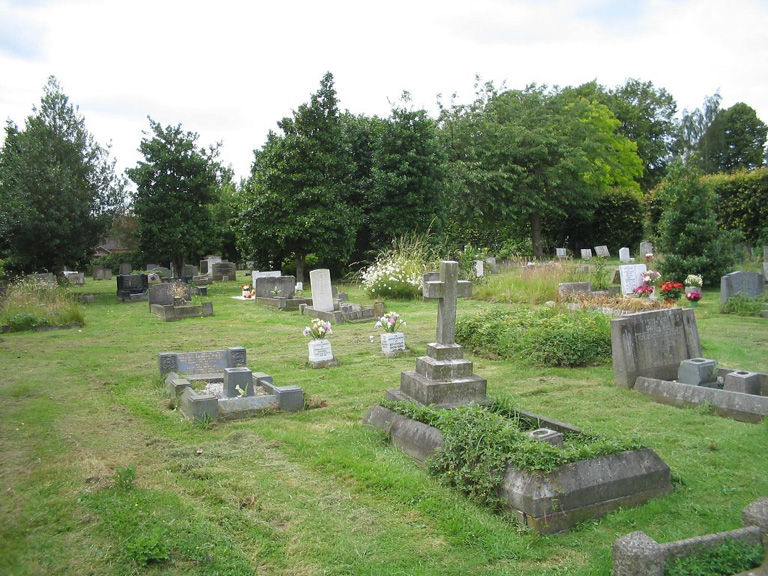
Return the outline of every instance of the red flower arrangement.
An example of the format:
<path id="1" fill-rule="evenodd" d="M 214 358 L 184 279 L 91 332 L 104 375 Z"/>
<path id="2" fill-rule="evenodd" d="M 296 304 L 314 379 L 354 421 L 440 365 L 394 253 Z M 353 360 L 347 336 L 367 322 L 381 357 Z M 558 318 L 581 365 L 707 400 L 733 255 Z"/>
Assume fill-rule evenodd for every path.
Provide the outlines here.
<path id="1" fill-rule="evenodd" d="M 684 286 L 681 282 L 669 281 L 662 284 L 660 290 L 662 297 L 666 300 L 678 300 L 683 294 L 684 290 Z"/>

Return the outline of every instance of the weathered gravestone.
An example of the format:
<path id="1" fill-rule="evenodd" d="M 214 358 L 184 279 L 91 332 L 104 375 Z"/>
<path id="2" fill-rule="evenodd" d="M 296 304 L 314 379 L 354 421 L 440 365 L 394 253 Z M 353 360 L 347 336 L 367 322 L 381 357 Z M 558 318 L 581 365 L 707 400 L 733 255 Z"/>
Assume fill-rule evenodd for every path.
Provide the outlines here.
<path id="1" fill-rule="evenodd" d="M 105 280 L 105 272 L 106 268 L 102 265 L 93 265 L 92 270 L 93 280 Z"/>
<path id="2" fill-rule="evenodd" d="M 639 253 L 642 257 L 646 257 L 649 254 L 653 254 L 654 250 L 653 243 L 646 241 L 640 243 L 639 249 Z"/>
<path id="3" fill-rule="evenodd" d="M 117 284 L 117 296 L 122 302 L 131 301 L 142 301 L 147 299 L 147 291 L 149 286 L 148 275 L 144 274 L 137 274 L 135 275 L 119 275 L 116 280 Z"/>
<path id="4" fill-rule="evenodd" d="M 222 261 L 213 263 L 211 270 L 212 270 L 212 279 L 215 281 L 232 281 L 236 279 L 236 265 L 230 262 Z"/>
<path id="5" fill-rule="evenodd" d="M 584 260 L 590 260 L 592 257 L 592 249 L 590 248 L 588 249 L 581 249 L 581 258 Z"/>
<path id="6" fill-rule="evenodd" d="M 198 270 L 196 266 L 189 264 L 184 264 L 183 270 L 182 277 L 186 278 L 190 278 L 198 276 Z"/>
<path id="7" fill-rule="evenodd" d="M 294 276 L 263 276 L 258 278 L 254 278 L 253 285 L 257 297 L 266 298 L 276 298 L 280 297 L 288 299 L 294 299 L 296 282 Z"/>
<path id="8" fill-rule="evenodd" d="M 622 247 L 619 251 L 619 261 L 627 263 L 631 261 L 630 250 L 626 247 Z"/>
<path id="9" fill-rule="evenodd" d="M 130 275 L 132 272 L 132 267 L 130 263 L 121 263 L 119 266 L 119 275 Z"/>
<path id="10" fill-rule="evenodd" d="M 260 278 L 274 278 L 281 277 L 282 275 L 281 271 L 263 271 L 253 270 L 251 276 L 252 274 L 252 284 L 255 290 L 257 280 Z"/>
<path id="11" fill-rule="evenodd" d="M 675 380 L 681 361 L 701 356 L 701 347 L 693 309 L 672 308 L 631 314 L 611 320 L 611 336 L 614 378 L 617 385 L 622 388 L 633 388 L 638 377 L 646 377 L 664 380 Z"/>
<path id="12" fill-rule="evenodd" d="M 427 356 L 417 358 L 416 370 L 402 371 L 400 388 L 387 391 L 387 398 L 391 400 L 406 400 L 427 405 L 432 404 L 442 407 L 485 401 L 487 383 L 485 379 L 473 374 L 473 363 L 463 358 L 463 347 L 455 343 L 457 301 L 459 297 L 472 296 L 472 282 L 458 280 L 458 263 L 454 261 L 442 261 L 438 280 L 424 280 L 423 293 L 424 298 L 438 300 L 438 314 L 436 336 L 436 341 L 427 345 Z"/>
<path id="13" fill-rule="evenodd" d="M 603 245 L 595 247 L 595 254 L 600 257 L 609 258 L 610 254 L 607 246 Z"/>
<path id="14" fill-rule="evenodd" d="M 149 287 L 148 296 L 150 312 L 166 321 L 173 321 L 188 318 L 213 315 L 213 302 L 190 303 L 192 286 L 179 282 L 155 284 Z"/>
<path id="15" fill-rule="evenodd" d="M 484 261 L 482 260 L 475 260 L 474 263 L 474 270 L 477 277 L 480 278 L 484 276 L 485 274 L 484 265 Z"/>
<path id="16" fill-rule="evenodd" d="M 762 295 L 765 289 L 765 279 L 762 274 L 746 271 L 736 271 L 721 277 L 720 303 L 723 304 L 733 295 L 739 293 L 743 293 L 750 297 L 757 297 Z"/>
<path id="17" fill-rule="evenodd" d="M 199 352 L 180 353 L 166 352 L 160 353 L 158 358 L 160 375 L 172 372 L 188 375 L 188 379 L 201 380 L 223 378 L 224 369 L 245 366 L 246 362 L 246 351 L 244 347 L 230 347 L 223 350 L 219 350 Z"/>
<path id="18" fill-rule="evenodd" d="M 85 285 L 85 275 L 83 272 L 69 271 L 64 271 L 63 274 L 66 279 L 73 285 Z"/>
<path id="19" fill-rule="evenodd" d="M 567 257 L 567 249 L 565 248 L 556 248 L 556 254 L 557 258 L 562 259 L 568 258 Z"/>
<path id="20" fill-rule="evenodd" d="M 646 264 L 635 264 L 633 265 L 623 265 L 619 266 L 619 272 L 622 294 L 625 296 L 634 294 L 634 290 L 640 286 L 643 282 L 643 275 L 647 270 Z"/>
<path id="21" fill-rule="evenodd" d="M 333 295 L 330 272 L 328 269 L 317 269 L 310 271 L 310 280 L 312 295 L 312 308 L 319 311 L 326 312 L 333 312 L 334 308 Z"/>
<path id="22" fill-rule="evenodd" d="M 558 284 L 558 296 L 561 300 L 565 300 L 570 296 L 577 293 L 587 293 L 591 292 L 592 288 L 591 282 L 570 282 L 566 283 L 562 283 Z"/>

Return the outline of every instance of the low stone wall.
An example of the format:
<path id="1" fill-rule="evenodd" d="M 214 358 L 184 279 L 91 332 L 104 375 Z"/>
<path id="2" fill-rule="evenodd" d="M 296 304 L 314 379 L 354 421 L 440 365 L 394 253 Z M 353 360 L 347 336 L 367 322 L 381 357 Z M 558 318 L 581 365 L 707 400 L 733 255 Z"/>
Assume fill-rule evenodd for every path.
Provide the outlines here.
<path id="1" fill-rule="evenodd" d="M 751 544 L 762 544 L 765 551 L 768 552 L 768 498 L 761 498 L 742 510 L 742 524 L 744 528 L 697 537 L 663 544 L 657 542 L 642 531 L 634 532 L 615 540 L 612 547 L 612 576 L 664 576 L 664 563 L 698 554 L 721 545 L 727 540 L 738 540 Z M 755 571 L 754 574 L 766 574 L 767 560 L 759 571 Z"/>

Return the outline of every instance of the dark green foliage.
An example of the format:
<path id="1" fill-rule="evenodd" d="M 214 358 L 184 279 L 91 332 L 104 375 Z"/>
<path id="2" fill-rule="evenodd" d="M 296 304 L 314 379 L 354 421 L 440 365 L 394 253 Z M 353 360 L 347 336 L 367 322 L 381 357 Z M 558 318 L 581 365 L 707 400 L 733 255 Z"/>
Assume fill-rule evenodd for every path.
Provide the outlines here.
<path id="1" fill-rule="evenodd" d="M 768 126 L 758 118 L 754 109 L 743 103 L 738 103 L 725 110 L 720 110 L 705 131 L 699 143 L 700 165 L 705 173 L 731 172 L 740 169 L 752 169 L 763 165 L 766 151 L 765 147 L 768 140 Z"/>
<path id="2" fill-rule="evenodd" d="M 657 247 L 664 255 L 659 267 L 666 280 L 684 281 L 688 274 L 697 274 L 703 277 L 705 286 L 717 285 L 721 276 L 729 272 L 737 258 L 736 245 L 737 234 L 733 232 L 719 230 L 713 206 L 713 198 L 697 172 L 678 165 L 672 169 L 667 179 L 657 191 L 664 211 L 660 221 Z"/>
<path id="3" fill-rule="evenodd" d="M 728 539 L 719 546 L 704 551 L 697 555 L 679 559 L 665 565 L 664 576 L 729 576 L 759 567 L 763 559 L 763 550 L 760 544 L 755 545 L 733 539 Z"/>
<path id="4" fill-rule="evenodd" d="M 471 498 L 497 509 L 501 507 L 501 501 L 496 494 L 507 466 L 540 474 L 547 474 L 568 463 L 604 456 L 642 447 L 638 442 L 602 438 L 584 433 L 564 433 L 564 448 L 558 448 L 530 437 L 527 432 L 539 426 L 520 417 L 508 401 L 497 401 L 489 408 L 477 405 L 464 406 L 451 410 L 442 410 L 431 407 L 399 402 L 386 402 L 382 404 L 402 415 L 437 428 L 443 435 L 443 445 L 428 462 L 430 472 L 438 476 L 442 482 L 459 490 Z"/>
<path id="5" fill-rule="evenodd" d="M 39 326 L 43 326 L 47 325 L 47 320 L 42 316 L 33 312 L 25 312 L 16 313 L 8 317 L 6 321 L 9 327 L 9 331 L 13 332 L 29 330 Z"/>
<path id="6" fill-rule="evenodd" d="M 740 232 L 744 240 L 751 245 L 758 246 L 768 245 L 768 168 L 764 167 L 747 172 L 741 171 L 733 174 L 712 176 L 706 181 L 711 184 L 716 198 L 716 209 L 721 227 L 727 230 L 736 230 Z"/>
<path id="7" fill-rule="evenodd" d="M 140 270 L 144 268 L 146 264 L 146 258 L 142 252 L 136 251 L 128 252 L 115 252 L 99 257 L 91 261 L 91 270 L 93 265 L 102 265 L 109 269 L 114 273 L 118 272 L 121 263 L 130 263 L 133 270 Z"/>
<path id="8" fill-rule="evenodd" d="M 602 313 L 587 311 L 565 311 L 552 308 L 519 308 L 492 310 L 460 319 L 457 324 L 456 339 L 469 349 L 477 353 L 549 366 L 579 366 L 608 361 L 611 357 L 610 326 L 609 318 Z"/>
<path id="9" fill-rule="evenodd" d="M 139 220 L 139 247 L 146 256 L 162 262 L 173 262 L 180 274 L 186 261 L 194 261 L 211 248 L 216 246 L 216 230 L 211 211 L 212 207 L 218 200 L 220 167 L 216 159 L 219 148 L 213 147 L 208 150 L 197 147 L 198 134 L 183 131 L 180 125 L 164 127 L 149 118 L 152 134 L 145 134 L 139 148 L 144 157 L 135 168 L 128 169 L 127 173 L 137 186 L 134 202 L 134 211 Z"/>
<path id="10" fill-rule="evenodd" d="M 354 189 L 346 183 L 353 171 L 352 156 L 344 149 L 338 103 L 332 75 L 328 73 L 323 77 L 319 91 L 312 95 L 310 103 L 301 105 L 291 118 L 285 118 L 277 123 L 283 134 L 270 133 L 262 149 L 256 152 L 250 180 L 240 195 L 237 222 L 237 242 L 241 254 L 262 263 L 278 263 L 287 257 L 295 258 L 297 267 L 297 280 L 303 280 L 304 260 L 307 254 L 313 253 L 321 260 L 345 262 L 352 251 L 361 216 L 360 209 L 355 200 Z"/>
<path id="11" fill-rule="evenodd" d="M 751 297 L 743 293 L 736 293 L 728 298 L 726 302 L 720 306 L 720 312 L 724 314 L 732 314 L 745 317 L 754 316 L 760 316 L 762 312 L 766 309 L 766 301 L 765 297 Z"/>
<path id="12" fill-rule="evenodd" d="M 55 78 L 50 77 L 40 105 L 26 120 L 24 129 L 20 130 L 10 120 L 6 127 L 6 137 L 0 157 L 0 252 L 9 255 L 8 269 L 31 272 L 46 270 L 56 272 L 66 268 L 81 267 L 88 259 L 109 225 L 113 214 L 124 198 L 124 182 L 114 172 L 115 161 L 109 159 L 109 151 L 94 141 L 76 107 L 69 102 Z"/>

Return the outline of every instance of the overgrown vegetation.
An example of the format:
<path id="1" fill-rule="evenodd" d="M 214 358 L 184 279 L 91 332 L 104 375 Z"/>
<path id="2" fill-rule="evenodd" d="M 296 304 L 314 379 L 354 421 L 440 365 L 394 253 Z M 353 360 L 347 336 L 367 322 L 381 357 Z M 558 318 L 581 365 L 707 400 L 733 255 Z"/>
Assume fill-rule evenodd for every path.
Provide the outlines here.
<path id="1" fill-rule="evenodd" d="M 733 314 L 746 317 L 753 316 L 760 316 L 762 312 L 766 309 L 766 300 L 765 296 L 755 297 L 751 297 L 744 293 L 736 293 L 729 297 L 726 302 L 721 305 L 720 312 L 724 314 Z"/>
<path id="2" fill-rule="evenodd" d="M 34 279 L 22 279 L 9 286 L 5 295 L 0 298 L 0 324 L 8 325 L 10 331 L 20 331 L 29 330 L 42 326 L 57 326 L 73 324 L 84 324 L 85 318 L 82 306 L 77 303 L 73 295 L 64 288 L 48 282 Z"/>
<path id="3" fill-rule="evenodd" d="M 473 297 L 494 302 L 543 304 L 544 302 L 557 300 L 557 287 L 559 283 L 577 281 L 589 281 L 585 274 L 579 274 L 573 260 L 565 263 L 555 262 L 534 266 L 527 266 L 525 262 L 519 262 L 509 271 L 489 277 L 483 285 L 475 287 L 473 291 Z"/>
<path id="4" fill-rule="evenodd" d="M 411 299 L 420 296 L 423 284 L 423 276 L 425 272 L 439 270 L 440 257 L 427 234 L 405 234 L 393 240 L 391 245 L 388 249 L 381 251 L 372 265 L 362 270 L 360 276 L 362 284 L 368 295 L 374 298 Z"/>
<path id="5" fill-rule="evenodd" d="M 498 510 L 502 508 L 502 502 L 496 495 L 507 466 L 539 474 L 547 474 L 568 463 L 599 457 L 642 447 L 640 442 L 602 438 L 584 433 L 564 433 L 564 448 L 559 448 L 534 439 L 527 434 L 537 424 L 528 422 L 513 408 L 510 400 L 495 401 L 489 408 L 474 404 L 450 410 L 444 410 L 400 402 L 385 402 L 383 405 L 402 415 L 437 428 L 443 435 L 443 444 L 429 461 L 429 471 L 440 478 L 441 482 L 458 490 L 475 500 Z"/>
<path id="6" fill-rule="evenodd" d="M 763 560 L 763 550 L 760 544 L 753 545 L 739 540 L 729 539 L 719 546 L 704 551 L 699 554 L 679 559 L 665 565 L 664 576 L 729 576 L 750 570 L 759 566 Z"/>
<path id="7" fill-rule="evenodd" d="M 470 317 L 462 318 L 457 324 L 456 339 L 469 349 L 479 354 L 549 366 L 580 366 L 609 361 L 611 350 L 609 317 L 599 312 L 587 311 L 568 311 L 561 308 L 533 308 L 522 307 L 514 309 L 490 309 Z"/>

